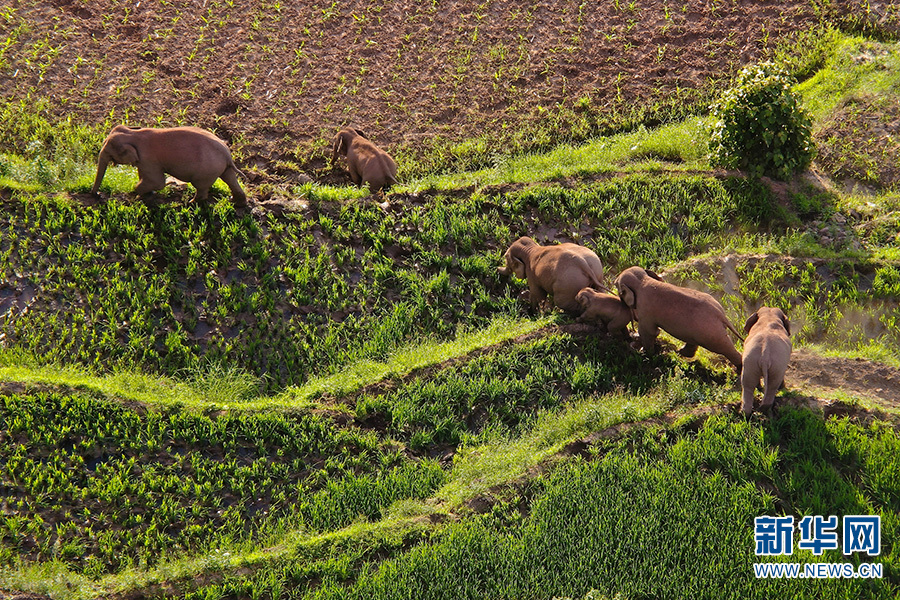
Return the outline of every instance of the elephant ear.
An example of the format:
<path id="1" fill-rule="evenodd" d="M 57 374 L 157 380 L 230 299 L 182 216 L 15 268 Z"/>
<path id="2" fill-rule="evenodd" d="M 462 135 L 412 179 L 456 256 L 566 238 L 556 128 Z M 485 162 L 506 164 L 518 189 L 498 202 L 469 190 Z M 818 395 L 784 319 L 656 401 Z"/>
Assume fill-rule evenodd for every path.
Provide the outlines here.
<path id="1" fill-rule="evenodd" d="M 657 281 L 662 281 L 661 277 L 656 273 L 653 271 L 645 269 L 646 274 Z"/>
<path id="2" fill-rule="evenodd" d="M 781 310 L 781 319 L 787 334 L 788 334 L 789 337 L 791 334 L 790 326 L 790 322 L 786 315 Z"/>
<path id="3" fill-rule="evenodd" d="M 508 256 L 508 265 L 512 270 L 516 277 L 520 279 L 526 279 L 526 270 L 524 262 L 520 259 L 514 256 Z"/>
<path id="4" fill-rule="evenodd" d="M 591 288 L 584 288 L 576 294 L 575 300 L 583 309 L 587 309 L 590 301 L 589 298 L 589 293 L 586 291 Z"/>
<path id="5" fill-rule="evenodd" d="M 620 298 L 628 307 L 632 309 L 636 308 L 636 297 L 633 290 L 627 285 L 623 284 L 619 286 L 619 294 Z"/>
<path id="6" fill-rule="evenodd" d="M 136 164 L 139 160 L 139 155 L 136 147 L 132 144 L 113 137 L 110 141 L 110 156 L 116 163 L 120 164 L 131 165 Z"/>
<path id="7" fill-rule="evenodd" d="M 743 328 L 745 335 L 749 334 L 750 330 L 757 322 L 759 318 L 758 312 L 753 313 L 746 321 Z"/>
<path id="8" fill-rule="evenodd" d="M 354 129 L 355 132 L 360 136 L 366 139 L 370 139 L 368 137 L 362 130 L 358 129 Z"/>

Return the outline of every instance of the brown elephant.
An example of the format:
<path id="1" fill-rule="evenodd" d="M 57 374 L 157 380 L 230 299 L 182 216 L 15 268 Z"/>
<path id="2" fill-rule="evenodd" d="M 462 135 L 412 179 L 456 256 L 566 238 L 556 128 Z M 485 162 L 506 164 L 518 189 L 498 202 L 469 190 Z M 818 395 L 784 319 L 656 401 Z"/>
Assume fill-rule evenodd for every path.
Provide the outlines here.
<path id="1" fill-rule="evenodd" d="M 531 308 L 536 309 L 551 294 L 556 306 L 575 316 L 581 315 L 582 308 L 575 296 L 584 288 L 605 289 L 602 284 L 603 268 L 601 261 L 594 252 L 585 247 L 570 243 L 546 246 L 540 246 L 531 237 L 521 237 L 510 246 L 504 255 L 506 267 L 498 267 L 498 272 L 502 275 L 514 274 L 518 278 L 526 280 L 529 287 Z"/>
<path id="2" fill-rule="evenodd" d="M 331 161 L 332 165 L 336 162 L 338 154 L 345 155 L 352 182 L 359 186 L 367 183 L 372 193 L 378 193 L 388 189 L 391 185 L 396 184 L 397 165 L 390 155 L 369 140 L 362 131 L 348 127 L 339 130 L 333 140 Z"/>
<path id="3" fill-rule="evenodd" d="M 764 386 L 764 394 L 760 409 L 768 410 L 772 407 L 777 391 L 782 387 L 792 351 L 789 320 L 780 308 L 762 307 L 747 319 L 743 330 L 747 336 L 743 347 L 743 371 L 741 376 L 742 394 L 742 411 L 748 418 L 753 410 L 753 403 L 756 387 L 762 378 Z"/>
<path id="4" fill-rule="evenodd" d="M 194 127 L 154 128 L 140 128 L 117 125 L 108 135 L 99 154 L 97 172 L 91 193 L 96 196 L 109 163 L 132 165 L 137 167 L 140 180 L 134 191 L 139 195 L 164 188 L 167 174 L 183 181 L 190 182 L 196 189 L 196 199 L 202 201 L 206 199 L 210 189 L 216 179 L 221 178 L 231 190 L 234 202 L 239 205 L 246 205 L 246 196 L 237 179 L 237 174 L 243 174 L 237 169 L 226 143 L 208 131 Z"/>
<path id="5" fill-rule="evenodd" d="M 725 356 L 740 373 L 742 358 L 727 334 L 730 329 L 739 339 L 743 339 L 728 319 L 720 303 L 709 294 L 665 282 L 655 273 L 639 267 L 630 267 L 621 273 L 614 282 L 620 297 L 634 312 L 641 344 L 646 352 L 653 353 L 660 328 L 686 344 L 678 353 L 686 357 L 692 357 L 699 346 Z"/>
<path id="6" fill-rule="evenodd" d="M 627 336 L 627 326 L 632 320 L 632 311 L 618 296 L 612 294 L 599 292 L 591 288 L 584 288 L 577 293 L 576 300 L 584 311 L 577 319 L 578 322 L 594 322 L 603 324 L 609 334 L 619 334 Z"/>

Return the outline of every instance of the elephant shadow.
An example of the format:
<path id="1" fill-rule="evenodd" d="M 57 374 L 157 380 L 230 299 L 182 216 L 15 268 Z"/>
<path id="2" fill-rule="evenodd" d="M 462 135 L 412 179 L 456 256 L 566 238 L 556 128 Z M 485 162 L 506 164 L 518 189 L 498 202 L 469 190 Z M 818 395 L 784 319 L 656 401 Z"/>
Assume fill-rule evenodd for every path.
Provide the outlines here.
<path id="1" fill-rule="evenodd" d="M 753 418 L 761 420 L 766 444 L 778 448 L 778 461 L 772 490 L 767 490 L 775 496 L 777 509 L 787 514 L 841 515 L 868 514 L 871 509 L 860 496 L 857 485 L 866 462 L 854 445 L 838 439 L 840 432 L 829 426 L 829 420 L 846 418 L 864 425 L 874 419 L 886 418 L 877 411 L 871 412 L 849 403 L 837 401 L 823 401 L 813 396 L 798 392 L 788 392 L 780 396 L 768 416 L 757 412 Z M 885 498 L 884 511 L 900 512 L 900 498 Z M 740 404 L 734 404 L 733 408 L 736 414 L 740 414 Z"/>

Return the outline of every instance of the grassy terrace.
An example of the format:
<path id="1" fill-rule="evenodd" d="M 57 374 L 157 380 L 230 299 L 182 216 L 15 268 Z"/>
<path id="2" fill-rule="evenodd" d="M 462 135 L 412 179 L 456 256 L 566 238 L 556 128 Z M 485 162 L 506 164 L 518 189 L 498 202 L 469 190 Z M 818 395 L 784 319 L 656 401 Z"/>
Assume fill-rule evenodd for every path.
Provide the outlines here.
<path id="1" fill-rule="evenodd" d="M 585 244 L 602 257 L 609 280 L 634 263 L 717 296 L 736 325 L 760 304 L 782 306 L 792 318 L 794 347 L 841 357 L 862 357 L 896 366 L 900 334 L 900 194 L 890 175 L 891 148 L 857 144 L 853 160 L 835 129 L 836 115 L 864 100 L 871 110 L 900 100 L 898 44 L 831 33 L 817 72 L 798 85 L 814 116 L 821 172 L 839 179 L 845 164 L 876 164 L 858 179 L 867 189 L 762 182 L 711 169 L 705 161 L 706 120 L 701 116 L 531 155 L 504 156 L 478 171 L 423 175 L 390 194 L 386 210 L 353 189 L 312 184 L 279 188 L 269 196 L 301 199 L 304 209 L 235 212 L 223 187 L 211 207 L 192 204 L 192 191 L 172 190 L 149 206 L 126 195 L 135 182 L 132 169 L 111 170 L 101 202 L 87 198 L 95 133 L 73 125 L 64 133 L 86 150 L 83 156 L 0 154 L 0 503 L 0 590 L 25 590 L 59 599 L 118 597 L 220 599 L 569 597 L 574 598 L 895 598 L 900 592 L 900 446 L 896 406 L 837 389 L 838 401 L 823 403 L 818 392 L 789 384 L 773 417 L 738 417 L 739 386 L 732 370 L 708 352 L 686 362 L 670 350 L 649 357 L 574 325 L 563 315 L 529 315 L 518 296 L 526 285 L 496 275 L 504 248 L 519 235 Z M 753 518 L 778 515 L 882 515 L 882 553 L 876 558 L 795 551 L 794 562 L 879 562 L 885 571 L 882 579 L 763 581 L 753 577 Z"/>

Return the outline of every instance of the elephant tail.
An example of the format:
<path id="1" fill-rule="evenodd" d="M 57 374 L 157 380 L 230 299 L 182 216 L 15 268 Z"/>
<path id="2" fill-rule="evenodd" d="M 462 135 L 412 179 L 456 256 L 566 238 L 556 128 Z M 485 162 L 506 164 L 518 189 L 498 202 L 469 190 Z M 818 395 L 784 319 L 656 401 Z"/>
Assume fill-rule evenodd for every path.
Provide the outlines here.
<path id="1" fill-rule="evenodd" d="M 597 291 L 608 293 L 612 293 L 610 289 L 606 287 L 596 272 L 587 265 L 582 269 L 584 273 L 592 283 L 588 287 Z"/>
<path id="2" fill-rule="evenodd" d="M 724 322 L 726 326 L 737 338 L 743 342 L 745 339 L 743 335 L 736 329 L 727 317 L 725 317 Z"/>

